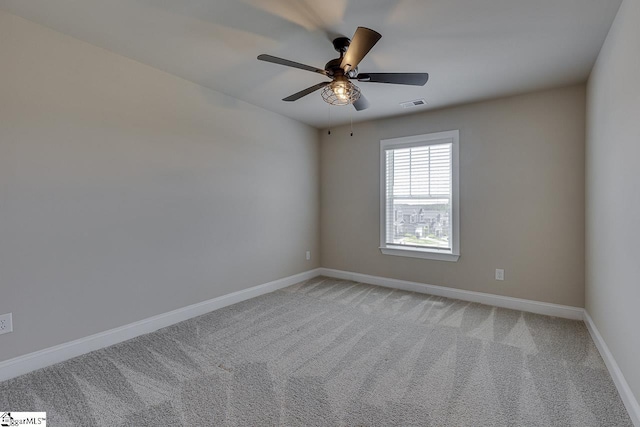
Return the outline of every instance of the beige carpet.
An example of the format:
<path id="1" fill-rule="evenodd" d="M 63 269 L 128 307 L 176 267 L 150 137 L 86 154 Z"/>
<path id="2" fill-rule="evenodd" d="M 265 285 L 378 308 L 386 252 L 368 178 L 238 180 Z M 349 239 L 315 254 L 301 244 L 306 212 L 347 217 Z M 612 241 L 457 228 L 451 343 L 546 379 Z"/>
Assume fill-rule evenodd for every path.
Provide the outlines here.
<path id="1" fill-rule="evenodd" d="M 607 371 L 583 323 L 322 277 L 222 309 L 181 324 L 0 384 L 0 410 L 23 411 L 46 411 L 51 426 L 270 426 L 632 426 L 628 416 Z"/>

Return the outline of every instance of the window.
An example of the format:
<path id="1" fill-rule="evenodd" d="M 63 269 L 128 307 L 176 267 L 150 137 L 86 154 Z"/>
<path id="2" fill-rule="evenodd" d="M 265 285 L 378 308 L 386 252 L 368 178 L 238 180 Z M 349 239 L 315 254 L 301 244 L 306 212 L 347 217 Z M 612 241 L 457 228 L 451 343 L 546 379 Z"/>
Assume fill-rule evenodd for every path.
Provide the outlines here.
<path id="1" fill-rule="evenodd" d="M 459 257 L 459 216 L 458 171 L 459 134 L 457 130 L 402 138 L 382 140 L 380 156 L 381 170 L 381 195 L 380 248 L 383 254 L 449 261 L 457 261 Z"/>

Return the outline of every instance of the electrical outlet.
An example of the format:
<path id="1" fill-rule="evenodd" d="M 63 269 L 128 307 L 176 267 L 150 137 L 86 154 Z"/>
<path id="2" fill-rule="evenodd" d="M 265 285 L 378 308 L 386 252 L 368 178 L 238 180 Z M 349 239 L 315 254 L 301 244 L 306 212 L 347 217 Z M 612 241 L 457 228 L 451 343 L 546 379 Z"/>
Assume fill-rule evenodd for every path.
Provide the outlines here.
<path id="1" fill-rule="evenodd" d="M 0 334 L 2 334 L 9 333 L 13 331 L 12 318 L 12 313 L 7 313 L 9 314 L 0 315 Z"/>
<path id="2" fill-rule="evenodd" d="M 502 281 L 504 281 L 504 269 L 496 269 L 495 272 L 495 280 Z"/>
<path id="3" fill-rule="evenodd" d="M 306 251 L 306 260 L 310 260 L 311 258 L 311 253 L 310 251 Z"/>

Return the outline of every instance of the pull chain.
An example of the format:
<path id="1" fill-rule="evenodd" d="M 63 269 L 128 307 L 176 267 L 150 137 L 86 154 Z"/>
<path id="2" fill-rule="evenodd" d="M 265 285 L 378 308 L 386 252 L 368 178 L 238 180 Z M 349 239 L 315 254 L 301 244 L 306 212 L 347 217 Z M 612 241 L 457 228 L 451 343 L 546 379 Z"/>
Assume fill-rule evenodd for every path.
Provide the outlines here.
<path id="1" fill-rule="evenodd" d="M 328 135 L 331 135 L 331 105 L 328 105 L 328 120 L 329 122 Z"/>
<path id="2" fill-rule="evenodd" d="M 351 129 L 350 136 L 353 137 L 353 117 L 351 112 L 350 115 Z"/>

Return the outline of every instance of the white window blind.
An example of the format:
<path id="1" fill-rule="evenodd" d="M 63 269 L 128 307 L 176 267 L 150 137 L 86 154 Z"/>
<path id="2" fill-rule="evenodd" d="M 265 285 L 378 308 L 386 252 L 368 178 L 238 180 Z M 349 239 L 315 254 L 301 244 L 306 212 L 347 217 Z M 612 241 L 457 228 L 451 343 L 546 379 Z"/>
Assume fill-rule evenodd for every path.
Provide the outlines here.
<path id="1" fill-rule="evenodd" d="M 457 260 L 459 255 L 458 179 L 458 130 L 381 141 L 381 249 L 384 254 L 453 261 Z"/>

